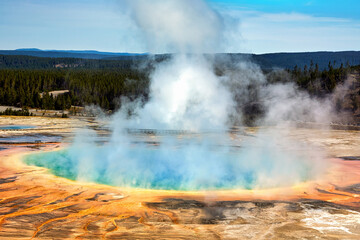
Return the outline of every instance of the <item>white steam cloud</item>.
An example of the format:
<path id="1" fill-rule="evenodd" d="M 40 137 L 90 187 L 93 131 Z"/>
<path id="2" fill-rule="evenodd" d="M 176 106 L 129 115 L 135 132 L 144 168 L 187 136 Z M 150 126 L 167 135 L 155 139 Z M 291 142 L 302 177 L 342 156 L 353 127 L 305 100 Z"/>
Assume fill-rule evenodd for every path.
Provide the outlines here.
<path id="1" fill-rule="evenodd" d="M 222 36 L 221 32 L 223 27 L 222 19 L 219 14 L 215 11 L 203 0 L 138 0 L 120 0 L 129 10 L 133 20 L 137 26 L 141 29 L 146 38 L 150 52 L 156 52 L 162 49 L 166 49 L 171 52 L 196 53 L 213 52 L 217 47 Z"/>
<path id="2" fill-rule="evenodd" d="M 203 57 L 199 56 L 187 57 L 181 54 L 168 62 L 160 64 L 151 76 L 150 101 L 145 104 L 144 108 L 138 110 L 135 118 L 130 121 L 131 127 L 135 127 L 163 129 L 183 129 L 195 131 L 203 129 L 224 129 L 228 119 L 228 113 L 233 109 L 234 105 L 231 94 L 226 87 L 213 72 L 209 63 Z"/>
<path id="3" fill-rule="evenodd" d="M 122 1 L 130 11 L 134 21 L 148 39 L 149 49 L 156 51 L 157 47 L 164 45 L 178 53 L 173 58 L 158 65 L 151 75 L 150 100 L 142 106 L 136 102 L 122 103 L 122 108 L 113 116 L 111 141 L 99 148 L 90 135 L 79 134 L 75 142 L 66 153 L 56 159 L 57 169 L 74 167 L 73 173 L 78 179 L 106 183 L 121 186 L 170 189 L 257 188 L 282 186 L 286 184 L 293 184 L 316 177 L 324 171 L 326 163 L 322 153 L 307 145 L 290 140 L 288 131 L 279 131 L 275 128 L 260 130 L 253 136 L 242 136 L 232 140 L 225 131 L 234 125 L 241 126 L 246 120 L 242 109 L 253 109 L 261 105 L 264 115 L 257 123 L 277 125 L 287 121 L 328 121 L 331 110 L 331 105 L 310 98 L 307 94 L 297 90 L 294 85 L 287 83 L 274 85 L 267 83 L 266 78 L 258 66 L 248 61 L 242 61 L 220 76 L 216 75 L 212 60 L 198 53 L 213 52 L 221 45 L 223 22 L 220 15 L 203 0 L 130 0 Z M 184 135 L 181 140 L 175 136 L 160 136 L 144 137 L 125 133 L 127 128 L 138 128 L 190 130 L 201 135 Z M 129 119 L 128 108 L 133 109 L 134 115 Z M 144 140 L 160 146 L 151 147 Z"/>

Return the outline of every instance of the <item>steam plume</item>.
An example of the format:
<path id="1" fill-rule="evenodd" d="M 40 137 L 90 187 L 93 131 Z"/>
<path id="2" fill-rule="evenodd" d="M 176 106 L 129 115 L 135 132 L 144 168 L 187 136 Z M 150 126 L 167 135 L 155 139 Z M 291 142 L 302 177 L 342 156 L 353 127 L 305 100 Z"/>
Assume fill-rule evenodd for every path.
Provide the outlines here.
<path id="1" fill-rule="evenodd" d="M 243 61 L 236 65 L 232 71 L 227 71 L 221 76 L 216 75 L 210 58 L 205 58 L 201 53 L 215 51 L 221 44 L 223 22 L 220 15 L 202 0 L 168 0 L 164 1 L 131 0 L 122 2 L 128 8 L 135 23 L 142 31 L 148 41 L 149 50 L 156 51 L 161 45 L 177 53 L 171 60 L 159 64 L 151 75 L 150 100 L 143 106 L 135 101 L 122 104 L 122 108 L 114 115 L 112 123 L 112 135 L 110 141 L 102 147 L 96 146 L 93 134 L 79 134 L 73 145 L 66 151 L 56 155 L 47 155 L 48 161 L 36 162 L 53 169 L 57 175 L 70 175 L 75 179 L 100 182 L 120 186 L 151 188 L 192 190 L 224 188 L 252 188 L 275 187 L 307 180 L 316 177 L 324 171 L 326 163 L 321 152 L 303 143 L 295 142 L 289 138 L 287 129 L 280 131 L 276 128 L 259 130 L 255 136 L 231 140 L 225 131 L 234 124 L 241 125 L 244 121 L 243 108 L 256 102 L 262 106 L 263 118 L 257 122 L 278 125 L 285 121 L 303 120 L 322 121 L 327 119 L 331 111 L 330 106 L 311 98 L 291 84 L 286 83 L 273 85 L 266 82 L 266 78 L 258 66 L 248 61 Z M 154 141 L 161 144 L 156 147 L 148 147 L 140 136 L 128 135 L 124 129 L 128 128 L 182 129 L 203 134 L 186 136 L 181 139 L 173 136 L 154 136 Z M 135 110 L 131 119 L 127 116 L 128 108 Z M 70 174 L 65 171 L 70 166 L 75 166 Z M 205 134 L 204 130 L 212 132 L 213 135 Z"/>
<path id="2" fill-rule="evenodd" d="M 203 0 L 154 0 L 150 1 L 146 0 L 121 0 L 129 10 L 133 20 L 146 37 L 147 43 L 150 51 L 155 52 L 165 48 L 168 52 L 195 53 L 213 52 L 216 51 L 221 37 L 221 32 L 223 25 L 220 15 L 215 11 Z"/>

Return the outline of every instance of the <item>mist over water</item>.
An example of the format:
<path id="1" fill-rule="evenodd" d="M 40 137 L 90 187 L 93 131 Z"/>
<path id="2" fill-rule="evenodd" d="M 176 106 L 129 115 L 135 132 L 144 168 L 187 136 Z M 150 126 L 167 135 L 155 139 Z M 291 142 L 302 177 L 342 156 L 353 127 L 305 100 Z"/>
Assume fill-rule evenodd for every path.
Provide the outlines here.
<path id="1" fill-rule="evenodd" d="M 224 138 L 215 140 L 206 135 L 204 140 L 192 137 L 180 140 L 173 137 L 164 136 L 159 146 L 149 146 L 144 143 L 134 143 L 134 138 L 129 137 L 122 139 L 113 140 L 109 143 L 99 147 L 93 142 L 80 138 L 69 148 L 65 150 L 27 156 L 26 163 L 49 168 L 53 174 L 75 180 L 94 182 L 116 186 L 174 190 L 204 190 L 227 189 L 257 189 L 288 186 L 315 178 L 323 168 L 321 160 L 315 151 L 309 152 L 307 146 L 299 146 L 291 148 L 269 134 L 264 132 L 262 137 L 250 137 L 242 143 L 240 148 L 224 144 L 229 142 L 225 136 L 216 134 L 211 137 Z"/>
<path id="2" fill-rule="evenodd" d="M 320 176 L 326 169 L 324 154 L 316 148 L 291 139 L 288 121 L 310 121 L 325 122 L 331 120 L 331 105 L 310 98 L 307 94 L 297 90 L 295 86 L 289 83 L 272 85 L 266 82 L 266 78 L 258 66 L 248 61 L 244 61 L 236 65 L 233 71 L 226 72 L 220 76 L 216 75 L 212 58 L 206 58 L 200 53 L 216 51 L 221 44 L 223 24 L 222 17 L 202 0 L 175 0 L 159 1 L 132 0 L 120 1 L 129 11 L 135 24 L 142 30 L 150 49 L 155 49 L 160 45 L 165 45 L 175 52 L 171 60 L 159 63 L 151 74 L 150 99 L 144 106 L 136 101 L 123 101 L 121 109 L 113 115 L 111 124 L 112 134 L 108 142 L 101 146 L 96 143 L 96 134 L 90 130 L 78 133 L 74 143 L 66 150 L 29 156 L 25 162 L 51 169 L 54 174 L 75 180 L 103 183 L 112 185 L 144 188 L 186 190 L 235 189 L 241 188 L 254 189 L 288 186 Z M 230 127 L 241 126 L 245 120 L 240 108 L 256 99 L 260 99 L 264 109 L 264 115 L 255 122 L 262 125 L 272 124 L 273 128 L 262 128 L 251 136 L 238 133 L 235 137 L 227 132 Z M 147 136 L 145 141 L 135 134 L 129 134 L 126 129 L 184 130 L 193 134 Z M 146 143 L 149 139 L 157 142 L 156 146 Z M 133 113 L 132 117 L 128 116 L 129 108 Z"/>

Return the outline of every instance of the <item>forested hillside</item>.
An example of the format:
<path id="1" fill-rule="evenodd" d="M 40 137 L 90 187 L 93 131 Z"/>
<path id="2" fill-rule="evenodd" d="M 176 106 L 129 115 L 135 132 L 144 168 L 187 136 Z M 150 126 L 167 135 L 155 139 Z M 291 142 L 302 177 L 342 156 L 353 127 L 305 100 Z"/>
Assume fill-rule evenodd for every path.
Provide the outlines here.
<path id="1" fill-rule="evenodd" d="M 59 69 L 63 68 L 72 69 L 115 69 L 119 70 L 124 69 L 128 69 L 145 62 L 148 62 L 148 58 L 142 57 L 136 58 L 126 57 L 120 60 L 105 60 L 93 59 L 71 58 L 45 58 L 29 56 L 0 55 L 0 69 Z"/>
<path id="2" fill-rule="evenodd" d="M 28 107 L 33 108 L 63 110 L 68 109 L 72 106 L 85 106 L 91 104 L 98 105 L 106 110 L 115 110 L 121 105 L 120 97 L 126 97 L 132 100 L 139 98 L 144 102 L 149 99 L 149 75 L 156 63 L 168 59 L 170 55 L 161 55 L 151 58 L 112 60 L 82 59 L 72 58 L 42 58 L 27 56 L 0 56 L 0 105 L 13 106 L 24 108 Z M 339 112 L 345 111 L 351 113 L 360 123 L 360 66 L 351 66 L 347 64 L 339 64 L 335 61 L 329 61 L 325 69 L 321 69 L 317 62 L 310 60 L 305 66 L 296 65 L 291 68 L 283 69 L 262 69 L 269 83 L 292 81 L 301 89 L 309 93 L 312 97 L 319 98 L 327 97 L 334 93 L 338 86 L 343 86 L 350 75 L 353 79 L 351 83 L 347 83 L 347 89 L 342 98 L 336 100 L 336 107 Z M 220 58 L 214 62 L 215 73 L 221 75 L 227 71 L 236 69 L 236 62 L 230 57 Z M 247 105 L 243 106 L 245 115 L 258 114 L 258 110 L 253 108 L 251 102 Z M 69 90 L 54 97 L 50 92 L 57 90 Z"/>
<path id="3" fill-rule="evenodd" d="M 169 54 L 151 55 L 153 54 L 140 54 L 118 53 L 90 51 L 46 51 L 35 49 L 21 49 L 17 50 L 0 50 L 0 68 L 25 68 L 34 67 L 35 62 L 37 68 L 44 68 L 60 66 L 65 67 L 80 67 L 87 68 L 91 67 L 102 68 L 120 67 L 130 62 L 140 62 L 157 59 L 161 60 L 170 56 Z M 216 60 L 219 64 L 225 61 L 238 62 L 244 59 L 248 59 L 258 64 L 262 69 L 287 68 L 291 69 L 296 65 L 301 68 L 308 64 L 312 61 L 318 64 L 320 70 L 326 69 L 329 61 L 334 62 L 336 67 L 340 67 L 341 64 L 346 65 L 360 65 L 360 51 L 343 51 L 341 52 L 310 52 L 288 53 L 251 54 L 235 53 L 206 54 L 210 57 Z"/>

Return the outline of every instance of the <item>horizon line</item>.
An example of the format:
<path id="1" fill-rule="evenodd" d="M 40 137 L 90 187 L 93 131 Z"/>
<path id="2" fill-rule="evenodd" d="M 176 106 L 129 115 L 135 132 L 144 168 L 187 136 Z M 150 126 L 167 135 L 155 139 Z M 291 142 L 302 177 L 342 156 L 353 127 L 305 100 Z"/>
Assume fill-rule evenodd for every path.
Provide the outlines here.
<path id="1" fill-rule="evenodd" d="M 88 50 L 80 49 L 82 50 L 72 49 L 50 49 L 30 48 L 19 48 L 15 49 L 0 49 L 0 51 L 25 51 L 54 52 L 70 52 L 87 53 L 85 52 L 96 54 L 118 54 L 141 55 L 166 55 L 183 54 L 181 53 L 169 52 L 165 53 L 161 53 L 141 52 L 116 52 L 97 50 Z M 329 53 L 344 52 L 360 52 L 360 50 L 318 50 L 314 51 L 292 51 L 270 52 L 257 53 L 243 52 L 225 52 L 203 53 L 198 53 L 201 54 L 215 55 L 218 54 L 237 54 L 254 55 L 277 54 L 285 54 L 308 53 L 320 53 L 325 52 Z M 199 54 L 197 53 L 182 53 L 185 54 Z"/>

